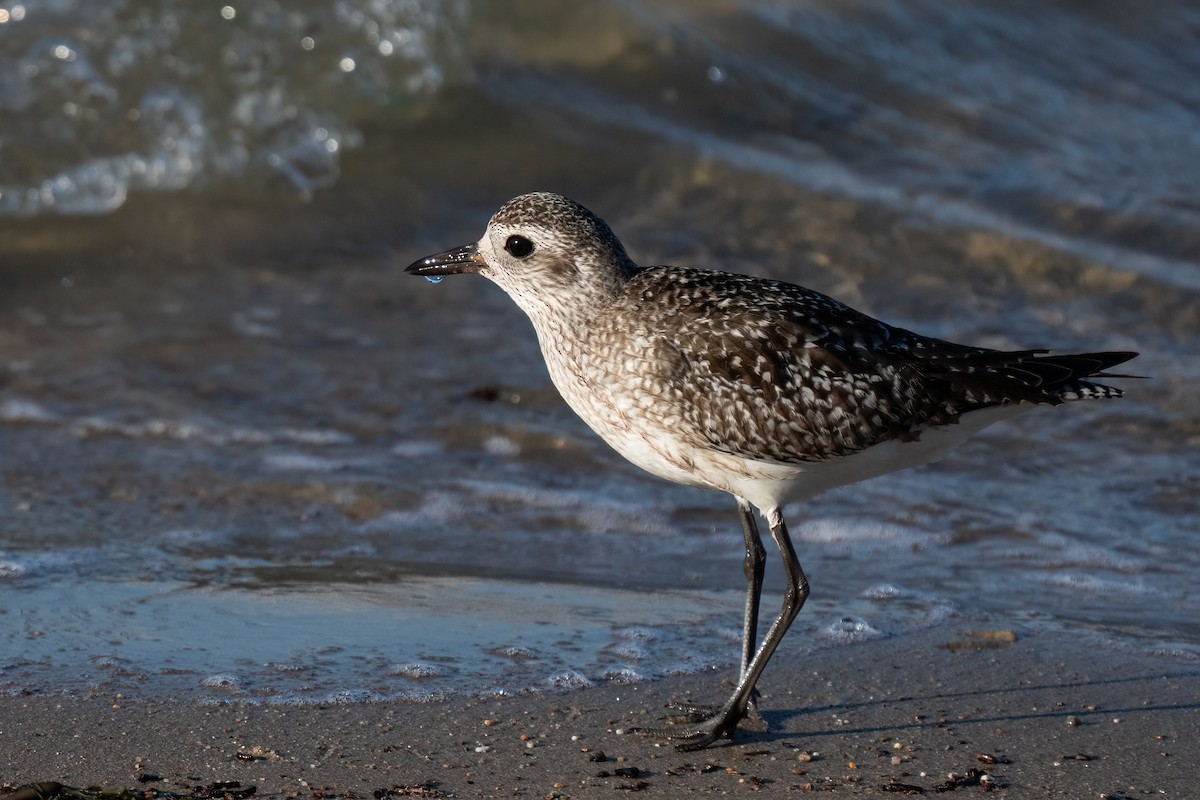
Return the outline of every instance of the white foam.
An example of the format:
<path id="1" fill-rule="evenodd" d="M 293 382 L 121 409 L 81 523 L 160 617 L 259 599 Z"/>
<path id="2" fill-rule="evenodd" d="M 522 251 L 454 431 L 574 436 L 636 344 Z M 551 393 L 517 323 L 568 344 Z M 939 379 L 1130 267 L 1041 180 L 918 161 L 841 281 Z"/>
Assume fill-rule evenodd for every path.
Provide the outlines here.
<path id="1" fill-rule="evenodd" d="M 661 632 L 653 628 L 642 626 L 634 626 L 620 629 L 616 633 L 617 638 L 627 639 L 636 641 L 647 642 L 655 641 L 661 638 Z"/>
<path id="2" fill-rule="evenodd" d="M 404 458 L 418 458 L 438 454 L 446 451 L 444 446 L 441 442 L 426 440 L 414 440 L 399 442 L 391 448 L 391 454 Z"/>
<path id="3" fill-rule="evenodd" d="M 548 685 L 554 689 L 573 690 L 588 688 L 592 686 L 594 682 L 578 671 L 567 669 L 563 669 L 551 675 L 547 680 Z"/>
<path id="4" fill-rule="evenodd" d="M 277 453 L 269 454 L 263 457 L 263 465 L 270 469 L 284 471 L 322 472 L 333 472 L 346 467 L 346 462 L 342 460 L 327 458 L 304 453 L 292 452 L 294 453 Z"/>
<path id="5" fill-rule="evenodd" d="M 932 534 L 897 525 L 833 518 L 810 520 L 799 527 L 796 532 L 798 538 L 806 542 L 863 546 L 874 546 L 883 545 L 888 547 L 909 549 L 916 545 L 923 545 L 947 543 L 950 539 L 949 534 Z"/>
<path id="6" fill-rule="evenodd" d="M 185 441 L 198 441 L 214 445 L 241 444 L 268 444 L 274 442 L 325 446 L 350 444 L 354 441 L 353 437 L 341 431 L 322 429 L 306 429 L 286 428 L 274 430 L 222 425 L 211 421 L 198 422 L 167 419 L 153 419 L 132 423 L 115 420 L 100 416 L 90 415 L 71 420 L 70 428 L 76 435 L 85 438 L 98 435 L 117 435 L 135 439 L 169 439 Z M 59 421 L 60 417 L 39 417 L 37 421 Z M 18 407 L 14 413 L 37 413 L 32 408 L 23 412 Z"/>
<path id="7" fill-rule="evenodd" d="M 451 672 L 443 666 L 419 662 L 392 665 L 390 675 L 420 680 L 448 676 Z"/>
<path id="8" fill-rule="evenodd" d="M 822 629 L 821 634 L 826 638 L 840 642 L 860 641 L 883 637 L 884 633 L 873 626 L 863 618 L 847 616 L 834 621 Z"/>
<path id="9" fill-rule="evenodd" d="M 495 435 L 484 440 L 483 445 L 484 450 L 492 455 L 504 457 L 513 457 L 521 454 L 521 448 L 519 444 L 509 437 L 499 435 Z"/>
<path id="10" fill-rule="evenodd" d="M 519 646 L 510 645 L 508 646 L 502 646 L 490 649 L 488 652 L 494 655 L 515 660 L 522 660 L 535 658 L 536 654 L 531 650 L 527 648 Z"/>
<path id="11" fill-rule="evenodd" d="M 103 548 L 85 547 L 76 547 L 50 552 L 31 551 L 27 552 L 8 552 L 0 551 L 0 579 L 14 579 L 60 573 L 68 573 L 94 565 L 107 557 Z"/>
<path id="12" fill-rule="evenodd" d="M 920 597 L 921 593 L 890 584 L 878 584 L 867 588 L 862 593 L 862 598 L 874 600 L 903 599 L 915 599 Z"/>
<path id="13" fill-rule="evenodd" d="M 18 398 L 11 398 L 0 402 L 0 420 L 7 422 L 46 423 L 57 422 L 60 417 L 34 401 Z"/>
<path id="14" fill-rule="evenodd" d="M 386 700 L 385 696 L 377 692 L 365 689 L 343 689 L 330 692 L 325 696 L 324 701 L 333 704 L 340 704 L 344 705 L 370 703 Z"/>
<path id="15" fill-rule="evenodd" d="M 603 676 L 604 681 L 608 683 L 625 685 L 644 682 L 650 679 L 632 667 L 626 665 L 609 667 L 604 671 Z"/>
<path id="16" fill-rule="evenodd" d="M 245 336 L 259 338 L 274 338 L 280 335 L 279 327 L 270 323 L 278 319 L 279 313 L 277 309 L 261 308 L 235 312 L 231 316 L 231 327 L 238 333 Z"/>
<path id="17" fill-rule="evenodd" d="M 633 642 L 624 642 L 616 645 L 611 648 L 612 654 L 620 658 L 638 661 L 646 660 L 650 655 L 650 651 L 639 643 Z"/>
<path id="18" fill-rule="evenodd" d="M 203 687 L 236 691 L 240 691 L 242 687 L 242 679 L 237 675 L 230 673 L 218 673 L 205 678 L 199 683 Z"/>
<path id="19" fill-rule="evenodd" d="M 589 488 L 585 490 L 559 490 L 521 484 L 511 484 L 492 481 L 464 481 L 459 485 L 483 500 L 505 500 L 528 509 L 574 512 L 582 526 L 590 532 L 619 531 L 666 535 L 676 533 L 676 526 L 672 525 L 658 504 L 647 500 L 644 494 L 639 495 L 644 502 L 638 506 L 636 498 L 608 496 Z M 463 496 L 460 491 L 457 495 L 460 504 Z"/>
<path id="20" fill-rule="evenodd" d="M 1066 573 L 1047 577 L 1049 583 L 1100 595 L 1108 596 L 1131 595 L 1168 597 L 1168 593 L 1143 581 L 1129 578 L 1107 578 L 1091 574 Z"/>
<path id="21" fill-rule="evenodd" d="M 1012 559 L 1028 560 L 1046 569 L 1085 568 L 1099 568 L 1128 573 L 1146 572 L 1147 564 L 1139 559 L 1118 554 L 1109 548 L 1087 542 L 1082 542 L 1060 533 L 1047 532 L 1039 535 L 1035 546 L 1013 547 L 1005 552 L 1005 556 Z"/>
<path id="22" fill-rule="evenodd" d="M 396 694 L 395 697 L 399 700 L 417 703 L 428 703 L 442 701 L 452 697 L 454 693 L 446 689 L 436 689 L 414 688 L 405 690 Z"/>
<path id="23" fill-rule="evenodd" d="M 279 438 L 288 441 L 305 444 L 322 445 L 331 445 L 348 444 L 354 442 L 354 437 L 344 432 L 326 429 L 306 429 L 286 428 L 276 432 Z"/>

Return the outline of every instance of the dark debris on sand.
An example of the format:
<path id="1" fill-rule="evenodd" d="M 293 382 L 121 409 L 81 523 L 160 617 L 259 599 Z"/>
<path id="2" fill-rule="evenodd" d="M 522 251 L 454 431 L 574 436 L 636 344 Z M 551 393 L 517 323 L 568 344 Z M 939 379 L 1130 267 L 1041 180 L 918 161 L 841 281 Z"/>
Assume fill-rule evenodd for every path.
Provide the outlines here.
<path id="1" fill-rule="evenodd" d="M 164 789 L 147 787 L 115 789 L 94 787 L 80 788 L 68 786 L 52 781 L 17 786 L 8 792 L 9 787 L 0 787 L 0 800 L 246 800 L 256 793 L 256 786 L 243 786 L 237 781 L 219 781 L 172 789 Z M 372 794 L 374 800 L 392 800 L 396 798 L 448 798 L 448 794 L 437 786 L 436 781 L 419 784 L 408 784 L 376 789 Z M 326 800 L 330 798 L 343 798 L 347 800 L 367 800 L 356 793 L 322 789 L 313 789 L 310 794 L 312 800 Z M 290 797 L 299 797 L 300 793 L 295 791 Z"/>
<path id="2" fill-rule="evenodd" d="M 255 794 L 256 786 L 242 786 L 238 781 L 221 781 L 173 790 L 153 788 L 123 789 L 107 789 L 96 787 L 78 788 L 51 781 L 22 785 L 3 795 L 0 800 L 244 800 Z"/>

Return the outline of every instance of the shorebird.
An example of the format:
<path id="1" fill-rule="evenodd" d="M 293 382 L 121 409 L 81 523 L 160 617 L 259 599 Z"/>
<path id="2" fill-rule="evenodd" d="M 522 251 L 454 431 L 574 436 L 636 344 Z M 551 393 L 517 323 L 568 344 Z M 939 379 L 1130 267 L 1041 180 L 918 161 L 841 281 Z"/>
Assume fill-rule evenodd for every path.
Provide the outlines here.
<path id="1" fill-rule="evenodd" d="M 674 740 L 680 749 L 695 750 L 730 737 L 756 702 L 755 684 L 810 592 L 785 523 L 782 506 L 832 488 L 934 460 L 982 428 L 1041 404 L 1121 396 L 1120 390 L 1088 379 L 1121 377 L 1103 371 L 1136 356 L 1131 351 L 1052 355 L 1046 350 L 999 351 L 938 340 L 883 323 L 818 292 L 784 282 L 715 271 L 667 266 L 638 267 L 604 221 L 567 197 L 551 193 L 532 193 L 513 198 L 494 213 L 480 241 L 420 259 L 405 271 L 435 280 L 454 273 L 479 273 L 501 287 L 531 319 L 553 384 L 571 408 L 604 440 L 632 463 L 668 481 L 725 491 L 735 497 L 745 545 L 744 572 L 747 579 L 739 680 L 729 699 L 711 715 L 694 715 L 669 728 L 636 729 L 639 733 Z M 766 556 L 753 511 L 764 517 L 781 556 L 788 584 L 780 612 L 758 645 L 759 604 Z"/>

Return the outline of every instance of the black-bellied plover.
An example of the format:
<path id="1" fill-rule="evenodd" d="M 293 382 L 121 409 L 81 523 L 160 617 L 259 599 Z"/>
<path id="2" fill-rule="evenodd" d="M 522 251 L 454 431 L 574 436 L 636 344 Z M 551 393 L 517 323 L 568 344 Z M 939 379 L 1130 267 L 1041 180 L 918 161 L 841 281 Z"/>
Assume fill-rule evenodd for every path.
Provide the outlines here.
<path id="1" fill-rule="evenodd" d="M 782 505 L 825 490 L 934 460 L 985 426 L 1042 403 L 1121 396 L 1120 390 L 1085 379 L 1111 377 L 1103 371 L 1137 355 L 1128 351 L 1055 356 L 1045 350 L 999 351 L 936 340 L 880 322 L 820 293 L 792 284 L 715 271 L 635 264 L 605 222 L 574 201 L 553 193 L 532 193 L 507 201 L 492 218 L 482 240 L 416 261 L 405 271 L 436 279 L 449 274 L 477 272 L 499 285 L 532 320 L 552 381 L 571 408 L 621 455 L 649 472 L 677 483 L 726 491 L 736 498 L 745 544 L 746 597 L 740 679 L 728 701 L 713 714 L 672 727 L 639 732 L 676 740 L 682 749 L 699 749 L 733 733 L 754 699 L 756 681 L 810 592 L 782 516 Z M 763 514 L 781 554 L 788 583 L 781 611 L 757 645 L 758 609 L 766 556 L 751 507 Z"/>

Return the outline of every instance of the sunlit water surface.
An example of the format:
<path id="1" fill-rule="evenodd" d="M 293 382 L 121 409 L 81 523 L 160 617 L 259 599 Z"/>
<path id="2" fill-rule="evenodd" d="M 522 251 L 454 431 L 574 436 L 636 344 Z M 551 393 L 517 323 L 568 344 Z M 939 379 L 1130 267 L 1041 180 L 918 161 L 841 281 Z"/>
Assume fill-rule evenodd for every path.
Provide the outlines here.
<path id="1" fill-rule="evenodd" d="M 541 187 L 570 193 L 610 220 L 636 259 L 712 266 L 801 282 L 908 328 L 985 346 L 1140 350 L 1126 400 L 1041 409 L 988 430 L 941 463 L 830 493 L 788 514 L 814 594 L 783 647 L 801 651 L 958 623 L 1082 633 L 1107 646 L 1190 660 L 1200 654 L 1198 393 L 1200 152 L 1200 15 L 1184 3 L 1125 11 L 1055 4 L 595 3 L 568 12 L 558 4 L 351 2 L 217 4 L 69 1 L 6 6 L 0 28 L 0 111 L 8 118 L 0 174 L 0 689 L 14 693 L 122 693 L 264 703 L 358 701 L 571 688 L 736 664 L 742 599 L 741 539 L 731 499 L 652 480 L 608 451 L 552 392 L 527 321 L 495 287 L 469 276 L 432 286 L 400 274 L 412 259 L 477 238 L 490 212 L 508 196 Z M 778 604 L 779 578 L 771 562 L 765 607 Z"/>

